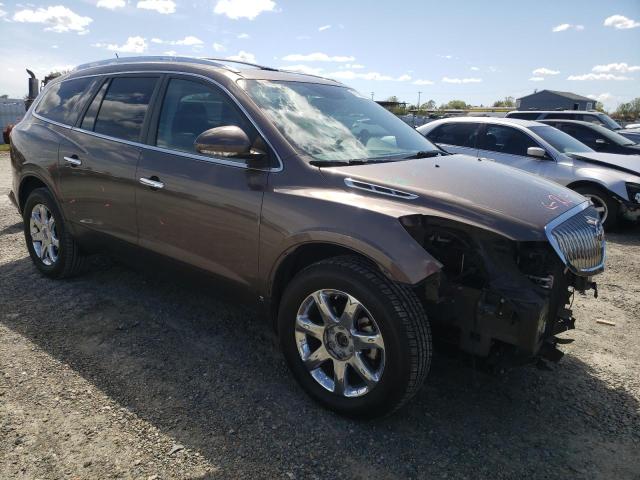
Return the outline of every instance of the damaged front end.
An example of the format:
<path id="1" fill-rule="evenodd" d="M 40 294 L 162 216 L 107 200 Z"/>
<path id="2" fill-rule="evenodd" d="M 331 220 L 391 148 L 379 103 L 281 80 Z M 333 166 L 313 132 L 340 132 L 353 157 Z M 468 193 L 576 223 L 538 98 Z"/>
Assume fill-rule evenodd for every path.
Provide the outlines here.
<path id="1" fill-rule="evenodd" d="M 487 356 L 495 351 L 513 350 L 523 357 L 542 355 L 555 361 L 563 355 L 554 347 L 561 341 L 554 336 L 573 327 L 575 321 L 569 306 L 575 291 L 583 293 L 592 288 L 597 296 L 597 287 L 591 276 L 602 271 L 605 257 L 604 233 L 597 212 L 586 203 L 565 213 L 550 223 L 545 230 L 548 241 L 530 242 L 517 242 L 488 231 L 445 219 L 418 215 L 404 217 L 400 220 L 407 230 L 426 250 L 444 265 L 440 272 L 427 278 L 418 289 L 433 327 L 445 337 L 457 343 L 463 350 L 479 356 Z"/>

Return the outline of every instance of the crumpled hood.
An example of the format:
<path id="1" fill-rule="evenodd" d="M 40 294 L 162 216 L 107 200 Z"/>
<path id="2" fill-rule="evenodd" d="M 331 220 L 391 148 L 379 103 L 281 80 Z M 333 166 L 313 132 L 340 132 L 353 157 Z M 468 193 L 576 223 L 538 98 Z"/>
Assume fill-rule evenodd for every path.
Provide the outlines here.
<path id="1" fill-rule="evenodd" d="M 440 157 L 342 167 L 326 168 L 325 172 L 417 195 L 416 199 L 397 199 L 407 205 L 408 212 L 440 216 L 479 226 L 517 240 L 545 240 L 544 228 L 549 222 L 566 211 L 586 201 L 584 197 L 558 184 L 514 168 L 464 155 L 449 155 Z M 377 193 L 363 191 L 354 187 L 353 191 L 371 196 L 372 200 L 388 201 L 390 197 Z"/>
<path id="2" fill-rule="evenodd" d="M 587 162 L 600 165 L 607 166 L 636 175 L 640 175 L 640 155 L 628 155 L 594 152 L 582 152 L 570 154 L 571 157 Z"/>

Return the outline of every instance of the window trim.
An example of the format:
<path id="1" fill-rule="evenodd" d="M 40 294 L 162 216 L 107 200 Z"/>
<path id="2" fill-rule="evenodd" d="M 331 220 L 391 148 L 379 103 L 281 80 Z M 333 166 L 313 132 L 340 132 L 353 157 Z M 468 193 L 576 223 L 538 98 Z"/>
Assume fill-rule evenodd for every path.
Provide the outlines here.
<path id="1" fill-rule="evenodd" d="M 91 77 L 112 77 L 121 75 L 142 74 L 158 74 L 165 75 L 177 74 L 201 79 L 213 84 L 219 88 L 232 99 L 253 125 L 274 154 L 278 162 L 278 166 L 266 168 L 259 168 L 251 167 L 245 163 L 233 162 L 215 157 L 192 154 L 175 150 L 171 150 L 139 142 L 134 142 L 100 134 L 73 126 L 64 124 L 47 119 L 35 113 L 35 109 L 44 95 L 35 101 L 32 107 L 31 115 L 45 122 L 54 124 L 61 127 L 100 138 L 138 147 L 144 149 L 162 152 L 185 157 L 201 161 L 250 170 L 263 171 L 273 173 L 278 173 L 284 170 L 284 165 L 279 154 L 263 131 L 246 109 L 226 87 L 217 81 L 205 75 L 175 70 L 155 70 L 143 71 L 129 71 L 102 73 L 76 77 L 72 79 Z M 155 99 L 153 109 L 157 110 Z M 85 111 L 81 117 L 84 118 Z"/>

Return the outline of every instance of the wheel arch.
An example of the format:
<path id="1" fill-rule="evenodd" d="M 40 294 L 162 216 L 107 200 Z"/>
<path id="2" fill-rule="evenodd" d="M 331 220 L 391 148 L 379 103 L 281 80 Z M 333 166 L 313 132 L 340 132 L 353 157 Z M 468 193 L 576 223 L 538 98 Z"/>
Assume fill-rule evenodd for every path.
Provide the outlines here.
<path id="1" fill-rule="evenodd" d="M 18 189 L 18 196 L 17 200 L 20 211 L 22 213 L 27 199 L 32 191 L 38 188 L 46 188 L 53 196 L 54 192 L 53 189 L 39 176 L 30 172 L 21 179 Z"/>

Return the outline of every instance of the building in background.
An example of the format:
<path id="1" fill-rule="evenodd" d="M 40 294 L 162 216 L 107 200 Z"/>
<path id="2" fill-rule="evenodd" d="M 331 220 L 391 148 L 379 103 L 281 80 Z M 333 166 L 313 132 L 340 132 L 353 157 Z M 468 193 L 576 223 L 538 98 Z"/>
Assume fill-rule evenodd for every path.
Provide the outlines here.
<path id="1" fill-rule="evenodd" d="M 595 100 L 574 93 L 549 90 L 541 90 L 520 98 L 516 99 L 516 108 L 519 110 L 592 110 L 595 105 Z"/>

